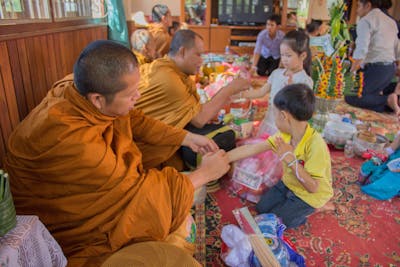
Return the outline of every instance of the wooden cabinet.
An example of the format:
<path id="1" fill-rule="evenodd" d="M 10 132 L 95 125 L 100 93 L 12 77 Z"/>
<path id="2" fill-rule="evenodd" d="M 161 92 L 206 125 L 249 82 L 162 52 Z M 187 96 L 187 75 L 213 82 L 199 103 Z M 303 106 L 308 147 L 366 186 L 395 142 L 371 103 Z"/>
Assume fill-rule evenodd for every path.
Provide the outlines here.
<path id="1" fill-rule="evenodd" d="M 230 27 L 226 26 L 211 26 L 210 29 L 210 51 L 213 52 L 218 53 L 222 53 L 225 51 L 225 47 L 230 44 L 231 31 Z"/>
<path id="2" fill-rule="evenodd" d="M 259 32 L 266 28 L 264 27 L 266 26 L 231 26 L 230 49 L 239 54 L 253 54 L 253 52 L 257 38 Z"/>
<path id="3" fill-rule="evenodd" d="M 189 0 L 181 0 L 181 22 L 185 22 L 189 24 L 189 28 L 203 37 L 206 52 L 223 53 L 226 46 L 230 46 L 230 49 L 241 54 L 244 53 L 252 54 L 258 33 L 266 26 L 233 26 L 210 24 L 212 19 L 214 24 L 217 21 L 215 12 L 212 12 L 213 8 L 212 6 L 218 5 L 218 1 L 214 0 L 204 0 L 198 1 L 195 5 Z M 201 7 L 202 12 L 197 12 L 195 16 L 194 10 L 197 10 Z"/>
<path id="4" fill-rule="evenodd" d="M 189 29 L 193 30 L 195 32 L 201 36 L 204 42 L 204 47 L 205 51 L 210 51 L 210 33 L 209 26 L 189 26 Z"/>

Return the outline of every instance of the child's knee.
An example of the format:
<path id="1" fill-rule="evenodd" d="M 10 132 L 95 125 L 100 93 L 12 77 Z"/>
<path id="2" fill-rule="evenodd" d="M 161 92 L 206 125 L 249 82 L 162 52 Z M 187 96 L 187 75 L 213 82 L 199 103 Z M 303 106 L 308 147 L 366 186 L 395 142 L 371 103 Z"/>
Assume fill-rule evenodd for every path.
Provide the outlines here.
<path id="1" fill-rule="evenodd" d="M 284 224 L 285 224 L 287 228 L 295 228 L 302 225 L 306 223 L 308 217 L 304 216 L 294 218 L 290 216 L 285 217 L 287 218 L 283 217 L 281 218 L 283 223 Z"/>

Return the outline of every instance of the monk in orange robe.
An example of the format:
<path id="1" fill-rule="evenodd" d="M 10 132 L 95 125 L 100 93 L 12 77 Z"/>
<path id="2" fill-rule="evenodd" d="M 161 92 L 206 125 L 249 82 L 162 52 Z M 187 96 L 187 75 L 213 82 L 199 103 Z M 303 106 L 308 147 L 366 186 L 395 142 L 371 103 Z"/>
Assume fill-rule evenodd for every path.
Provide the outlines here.
<path id="1" fill-rule="evenodd" d="M 139 85 L 139 89 L 141 97 L 136 104 L 136 107 L 142 110 L 147 115 L 162 121 L 172 126 L 183 128 L 190 126 L 189 131 L 197 132 L 197 128 L 201 130 L 207 127 L 216 128 L 207 124 L 224 106 L 229 103 L 231 96 L 249 88 L 250 84 L 247 80 L 240 78 L 234 80 L 226 86 L 220 89 L 218 93 L 208 102 L 201 104 L 197 93 L 195 84 L 190 75 L 197 74 L 202 64 L 201 54 L 204 53 L 204 44 L 201 36 L 190 30 L 179 30 L 175 34 L 172 40 L 171 47 L 168 55 L 158 59 L 149 64 L 146 64 L 140 67 L 141 77 Z M 154 167 L 168 159 L 167 153 L 160 152 L 157 148 L 149 144 L 138 143 L 139 147 L 144 153 L 143 162 L 145 166 Z M 149 158 L 145 155 L 154 155 L 158 156 Z"/>
<path id="2" fill-rule="evenodd" d="M 166 5 L 160 4 L 156 4 L 152 9 L 152 23 L 148 24 L 148 29 L 151 34 L 155 39 L 156 49 L 157 53 L 162 57 L 168 53 L 170 47 L 171 37 L 168 30 L 172 25 L 172 20 L 171 13 L 169 9 Z"/>
<path id="3" fill-rule="evenodd" d="M 74 76 L 70 75 L 55 84 L 44 99 L 19 125 L 12 134 L 8 143 L 9 152 L 5 160 L 5 166 L 11 177 L 11 187 L 18 214 L 34 214 L 39 216 L 61 246 L 69 261 L 70 266 L 99 266 L 104 259 L 128 244 L 144 241 L 168 241 L 168 237 L 184 224 L 193 202 L 193 190 L 221 176 L 229 169 L 228 159 L 223 150 L 217 150 L 216 144 L 210 139 L 181 130 L 144 116 L 142 112 L 133 108 L 140 95 L 137 88 L 140 77 L 136 58 L 128 48 L 111 41 L 96 41 L 84 49 L 74 66 Z M 136 145 L 136 141 L 149 142 L 160 147 L 186 145 L 205 154 L 202 165 L 192 173 L 184 175 L 169 167 L 160 170 L 143 168 L 141 152 Z"/>

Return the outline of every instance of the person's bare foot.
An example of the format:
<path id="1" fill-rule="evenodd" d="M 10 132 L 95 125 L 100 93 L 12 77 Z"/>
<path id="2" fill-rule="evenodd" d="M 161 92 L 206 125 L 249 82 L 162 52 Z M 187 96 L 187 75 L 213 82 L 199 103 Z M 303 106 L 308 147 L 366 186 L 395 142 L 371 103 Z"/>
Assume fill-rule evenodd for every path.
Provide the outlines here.
<path id="1" fill-rule="evenodd" d="M 316 209 L 316 212 L 333 211 L 335 210 L 335 206 L 334 203 L 329 201 L 330 202 L 326 203 L 323 207 Z"/>
<path id="2" fill-rule="evenodd" d="M 387 99 L 387 105 L 392 109 L 396 116 L 400 116 L 400 109 L 398 101 L 398 95 L 395 93 L 393 93 L 389 95 Z M 397 91 L 397 88 L 396 89 Z"/>

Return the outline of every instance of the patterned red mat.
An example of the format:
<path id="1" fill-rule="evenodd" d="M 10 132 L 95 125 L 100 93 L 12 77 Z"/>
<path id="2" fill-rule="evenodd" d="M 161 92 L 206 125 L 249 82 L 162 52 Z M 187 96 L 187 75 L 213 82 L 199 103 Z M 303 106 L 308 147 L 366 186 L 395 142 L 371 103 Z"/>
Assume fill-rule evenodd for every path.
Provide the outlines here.
<path id="1" fill-rule="evenodd" d="M 298 252 L 304 256 L 307 266 L 369 266 L 373 267 L 400 266 L 400 198 L 396 198 L 389 201 L 382 201 L 374 199 L 362 193 L 357 182 L 359 168 L 363 161 L 358 158 L 351 159 L 345 158 L 342 151 L 331 151 L 334 189 L 333 201 L 335 205 L 335 210 L 322 212 L 311 215 L 308 220 L 307 224 L 298 228 L 285 231 L 285 236 L 291 240 L 297 248 Z M 221 240 L 220 235 L 222 227 L 227 224 L 237 224 L 232 213 L 232 209 L 254 205 L 240 199 L 223 187 L 218 192 L 208 194 L 205 204 L 197 205 L 195 218 L 198 228 L 198 238 L 196 259 L 205 266 L 225 266 L 220 257 Z M 379 114 L 363 110 L 354 109 L 356 116 L 364 120 L 369 121 L 392 132 L 398 131 L 399 127 L 397 119 L 392 116 Z M 337 110 L 343 112 L 354 111 L 344 104 L 340 104 Z"/>
<path id="2" fill-rule="evenodd" d="M 284 235 L 290 239 L 305 258 L 307 266 L 400 266 L 400 202 L 400 198 L 396 198 L 390 201 L 380 201 L 372 198 L 362 193 L 359 186 L 356 182 L 358 169 L 362 161 L 358 159 L 346 159 L 341 151 L 334 151 L 332 154 L 333 176 L 335 192 L 333 199 L 336 207 L 335 211 L 327 211 L 314 214 L 309 217 L 307 224 L 296 229 L 287 230 Z M 220 251 L 221 241 L 220 236 L 221 230 L 224 225 L 236 222 L 232 214 L 233 209 L 245 206 L 252 206 L 252 204 L 238 198 L 226 189 L 222 189 L 214 193 L 208 194 L 205 205 L 199 205 L 196 209 L 196 220 L 198 224 L 198 244 L 196 258 L 205 266 L 225 266 L 220 257 Z"/>

